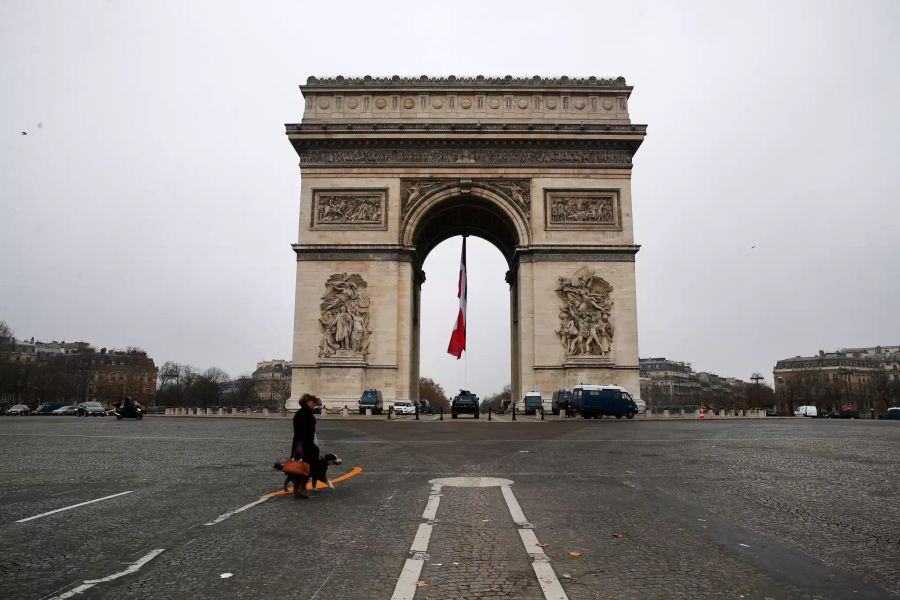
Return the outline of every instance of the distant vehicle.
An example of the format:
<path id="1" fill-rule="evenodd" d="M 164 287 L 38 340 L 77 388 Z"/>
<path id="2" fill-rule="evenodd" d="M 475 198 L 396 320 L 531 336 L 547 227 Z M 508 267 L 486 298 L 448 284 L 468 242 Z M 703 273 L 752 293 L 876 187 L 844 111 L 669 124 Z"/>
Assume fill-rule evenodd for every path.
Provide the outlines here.
<path id="1" fill-rule="evenodd" d="M 451 419 L 457 419 L 459 414 L 472 414 L 476 420 L 479 418 L 479 400 L 477 396 L 469 391 L 461 389 L 459 394 L 454 397 L 451 403 Z"/>
<path id="2" fill-rule="evenodd" d="M 38 406 L 32 413 L 34 415 L 40 415 L 44 416 L 53 414 L 55 410 L 67 406 L 66 403 L 56 402 L 51 403 L 45 403 Z"/>
<path id="3" fill-rule="evenodd" d="M 373 389 L 367 389 L 362 394 L 359 401 L 359 413 L 364 415 L 367 409 L 372 409 L 372 414 L 381 414 L 383 410 L 383 399 L 381 391 Z"/>
<path id="4" fill-rule="evenodd" d="M 583 418 L 601 418 L 608 415 L 618 418 L 625 416 L 630 419 L 637 415 L 638 408 L 632 397 L 625 388 L 613 385 L 580 385 L 573 388 L 573 399 L 576 410 L 580 412 Z"/>
<path id="5" fill-rule="evenodd" d="M 806 405 L 801 406 L 794 411 L 794 416 L 818 417 L 818 410 L 816 406 Z"/>
<path id="6" fill-rule="evenodd" d="M 572 392 L 568 390 L 558 390 L 553 393 L 551 403 L 551 410 L 552 414 L 557 415 L 567 407 L 572 400 Z"/>
<path id="7" fill-rule="evenodd" d="M 396 401 L 393 406 L 395 414 L 405 414 L 407 415 L 416 413 L 415 405 L 411 402 L 407 401 Z"/>
<path id="8" fill-rule="evenodd" d="M 77 416 L 106 416 L 106 411 L 100 403 L 96 402 L 84 402 L 77 405 Z"/>
<path id="9" fill-rule="evenodd" d="M 884 414 L 879 417 L 880 418 L 891 420 L 900 420 L 900 407 L 889 407 Z"/>
<path id="10" fill-rule="evenodd" d="M 65 408 L 62 414 L 65 416 L 77 416 L 77 405 L 70 405 L 66 407 Z"/>
<path id="11" fill-rule="evenodd" d="M 6 414 L 12 416 L 26 416 L 30 414 L 30 410 L 27 405 L 22 404 L 18 404 L 9 408 Z"/>
<path id="12" fill-rule="evenodd" d="M 72 415 L 76 414 L 77 407 L 74 405 L 68 406 L 70 405 L 64 405 L 54 410 L 50 413 L 55 416 L 62 416 L 71 414 Z"/>
<path id="13" fill-rule="evenodd" d="M 848 419 L 860 419 L 859 411 L 853 407 L 848 405 L 838 410 L 832 411 L 828 413 L 825 417 L 833 419 L 835 418 Z"/>
<path id="14" fill-rule="evenodd" d="M 539 411 L 543 409 L 543 400 L 540 391 L 530 391 L 525 394 L 523 401 L 523 411 L 525 415 L 535 415 Z"/>

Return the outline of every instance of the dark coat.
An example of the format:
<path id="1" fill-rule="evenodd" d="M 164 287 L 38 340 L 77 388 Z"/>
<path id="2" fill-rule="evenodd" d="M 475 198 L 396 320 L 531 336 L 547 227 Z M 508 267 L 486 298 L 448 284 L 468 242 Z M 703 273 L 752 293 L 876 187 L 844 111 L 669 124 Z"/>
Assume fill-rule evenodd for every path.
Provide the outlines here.
<path id="1" fill-rule="evenodd" d="M 307 404 L 303 404 L 293 418 L 293 428 L 294 432 L 291 450 L 291 455 L 298 451 L 302 451 L 305 457 L 314 454 L 312 450 L 315 446 L 316 419 L 314 414 Z M 315 455 L 319 454 L 316 450 Z"/>

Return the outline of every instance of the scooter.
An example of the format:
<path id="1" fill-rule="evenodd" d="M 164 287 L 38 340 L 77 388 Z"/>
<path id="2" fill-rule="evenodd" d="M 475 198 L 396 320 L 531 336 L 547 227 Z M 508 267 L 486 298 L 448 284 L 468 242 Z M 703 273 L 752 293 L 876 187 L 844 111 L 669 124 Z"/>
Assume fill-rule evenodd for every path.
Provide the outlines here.
<path id="1" fill-rule="evenodd" d="M 130 409 L 126 407 L 118 407 L 115 412 L 115 415 L 118 420 L 125 418 L 133 418 L 139 420 L 143 419 L 143 412 L 140 406 L 137 405 Z"/>

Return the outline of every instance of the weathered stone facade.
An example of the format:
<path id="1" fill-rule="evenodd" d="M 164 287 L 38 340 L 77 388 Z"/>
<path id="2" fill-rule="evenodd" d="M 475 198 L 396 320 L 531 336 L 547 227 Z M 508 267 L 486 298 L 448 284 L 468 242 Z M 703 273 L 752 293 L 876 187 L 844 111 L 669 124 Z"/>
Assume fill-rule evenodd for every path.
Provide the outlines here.
<path id="1" fill-rule="evenodd" d="M 509 263 L 513 395 L 537 388 L 546 394 L 584 382 L 620 384 L 639 395 L 634 259 L 639 248 L 633 241 L 630 180 L 633 157 L 644 138 L 647 127 L 631 123 L 626 106 L 631 89 L 623 79 L 461 78 L 311 78 L 301 88 L 306 103 L 302 123 L 286 125 L 287 134 L 301 161 L 300 240 L 294 247 L 298 261 L 291 407 L 302 392 L 315 393 L 331 406 L 355 403 L 364 388 L 380 388 L 386 401 L 417 399 L 419 350 L 419 300 L 425 256 L 441 241 L 461 233 L 481 237 L 497 246 Z M 334 277 L 355 279 L 356 293 L 343 288 L 329 292 Z"/>

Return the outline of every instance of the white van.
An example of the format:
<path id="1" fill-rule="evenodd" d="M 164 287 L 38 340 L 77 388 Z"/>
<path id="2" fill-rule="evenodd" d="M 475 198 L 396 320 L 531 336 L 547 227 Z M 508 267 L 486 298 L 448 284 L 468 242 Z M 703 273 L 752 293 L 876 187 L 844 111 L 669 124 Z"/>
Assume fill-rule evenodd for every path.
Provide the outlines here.
<path id="1" fill-rule="evenodd" d="M 817 406 L 806 406 L 801 406 L 794 411 L 794 416 L 818 417 Z"/>

